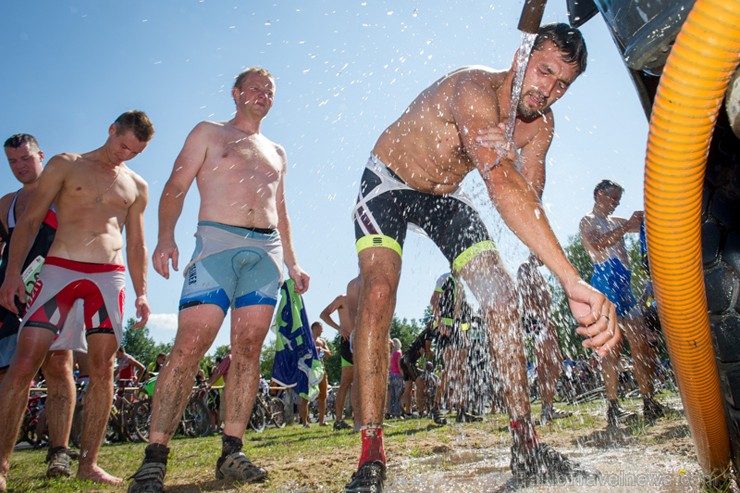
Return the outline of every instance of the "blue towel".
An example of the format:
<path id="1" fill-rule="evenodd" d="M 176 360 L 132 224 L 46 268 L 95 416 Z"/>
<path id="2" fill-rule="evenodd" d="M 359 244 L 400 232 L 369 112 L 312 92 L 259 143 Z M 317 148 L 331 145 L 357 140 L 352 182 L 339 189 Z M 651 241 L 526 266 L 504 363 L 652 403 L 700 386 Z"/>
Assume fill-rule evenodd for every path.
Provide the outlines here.
<path id="1" fill-rule="evenodd" d="M 276 321 L 277 328 L 276 349 L 272 372 L 272 378 L 281 385 L 292 388 L 304 399 L 311 401 L 315 399 L 319 391 L 319 384 L 323 378 L 324 370 L 322 362 L 320 361 L 301 296 L 295 292 L 295 283 L 292 279 L 288 279 L 281 288 L 281 296 Z"/>

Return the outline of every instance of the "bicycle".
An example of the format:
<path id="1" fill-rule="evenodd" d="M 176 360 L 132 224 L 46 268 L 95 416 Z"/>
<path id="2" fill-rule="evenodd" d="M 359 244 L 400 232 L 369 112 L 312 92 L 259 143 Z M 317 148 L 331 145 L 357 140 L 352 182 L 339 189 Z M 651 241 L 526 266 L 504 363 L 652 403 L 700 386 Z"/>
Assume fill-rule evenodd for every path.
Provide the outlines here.
<path id="1" fill-rule="evenodd" d="M 208 390 L 205 386 L 198 386 L 192 391 L 180 421 L 179 430 L 186 436 L 192 438 L 210 435 L 212 431 L 209 410 L 207 406 Z M 133 432 L 139 440 L 148 442 L 151 417 L 152 398 L 154 393 L 156 379 L 156 375 L 140 385 L 142 397 L 134 405 L 130 413 L 131 425 Z"/>
<path id="2" fill-rule="evenodd" d="M 27 407 L 22 422 L 20 431 L 17 442 L 25 441 L 35 448 L 42 448 L 48 441 L 48 427 L 46 423 L 45 410 L 45 405 L 46 393 L 31 392 L 28 400 Z"/>
<path id="3" fill-rule="evenodd" d="M 283 401 L 276 397 L 272 397 L 266 398 L 263 393 L 258 392 L 255 401 L 249 423 L 250 428 L 259 433 L 263 432 L 269 422 L 272 422 L 275 427 L 280 428 L 285 427 L 285 406 Z"/>

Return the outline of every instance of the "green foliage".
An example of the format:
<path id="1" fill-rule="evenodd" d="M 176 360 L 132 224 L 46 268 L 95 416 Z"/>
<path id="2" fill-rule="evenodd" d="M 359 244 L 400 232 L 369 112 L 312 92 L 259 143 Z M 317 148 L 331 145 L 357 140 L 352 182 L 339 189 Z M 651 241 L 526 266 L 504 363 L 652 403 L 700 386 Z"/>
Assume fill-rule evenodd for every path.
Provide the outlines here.
<path id="1" fill-rule="evenodd" d="M 403 350 L 409 346 L 420 332 L 423 330 L 423 325 L 415 319 L 407 320 L 406 318 L 400 319 L 394 314 L 390 329 L 390 339 L 397 338 L 401 341 L 402 349 Z M 425 318 L 428 312 L 425 309 Z M 431 318 L 431 313 L 428 317 Z"/>
<path id="2" fill-rule="evenodd" d="M 270 374 L 271 376 L 275 356 L 276 348 L 276 341 L 277 340 L 273 339 L 267 343 L 263 345 L 260 357 L 260 374 L 269 380 Z"/>

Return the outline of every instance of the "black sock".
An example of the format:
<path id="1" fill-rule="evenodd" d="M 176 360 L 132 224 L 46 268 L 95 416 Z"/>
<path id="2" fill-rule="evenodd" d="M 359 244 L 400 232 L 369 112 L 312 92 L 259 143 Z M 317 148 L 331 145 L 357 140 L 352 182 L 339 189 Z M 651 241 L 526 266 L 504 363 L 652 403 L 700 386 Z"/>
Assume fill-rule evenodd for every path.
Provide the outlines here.
<path id="1" fill-rule="evenodd" d="M 243 445 L 243 441 L 239 438 L 227 435 L 223 435 L 222 440 L 222 453 L 221 458 L 224 458 L 231 454 L 241 452 Z"/>
<path id="2" fill-rule="evenodd" d="M 162 463 L 166 465 L 168 460 L 169 448 L 164 445 L 154 443 L 147 446 L 145 450 L 145 455 L 144 462 L 151 462 Z"/>

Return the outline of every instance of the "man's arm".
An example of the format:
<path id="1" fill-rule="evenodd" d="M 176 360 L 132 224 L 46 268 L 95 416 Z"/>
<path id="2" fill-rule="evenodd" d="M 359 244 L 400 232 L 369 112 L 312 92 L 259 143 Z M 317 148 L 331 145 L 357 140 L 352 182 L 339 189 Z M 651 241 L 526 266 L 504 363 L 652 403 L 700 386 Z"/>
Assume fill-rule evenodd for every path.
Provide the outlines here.
<path id="1" fill-rule="evenodd" d="M 569 299 L 571 311 L 581 326 L 577 332 L 588 337 L 582 344 L 594 348 L 603 356 L 617 344 L 620 336 L 614 306 L 600 293 L 585 283 L 568 260 L 554 234 L 536 193 L 508 158 L 501 159 L 497 166 L 492 166 L 498 156 L 496 150 L 479 146 L 475 141 L 479 130 L 488 127 L 493 122 L 498 122 L 498 107 L 495 112 L 490 110 L 491 100 L 480 87 L 459 87 L 454 96 L 451 107 L 466 151 L 483 176 L 490 198 L 508 227 L 536 254 L 559 279 Z"/>
<path id="2" fill-rule="evenodd" d="M 187 192 L 205 160 L 208 147 L 207 141 L 212 123 L 208 122 L 200 122 L 189 134 L 175 162 L 170 176 L 163 189 L 159 204 L 159 217 L 158 242 L 152 257 L 153 266 L 156 272 L 168 279 L 169 275 L 169 262 L 172 261 L 172 267 L 176 272 L 178 269 L 179 253 L 175 240 L 175 227 L 181 213 Z"/>
<path id="3" fill-rule="evenodd" d="M 319 344 L 318 344 L 324 352 L 325 357 L 331 357 L 332 353 L 326 341 L 322 338 L 318 339 L 320 340 Z"/>
<path id="4" fill-rule="evenodd" d="M 2 255 L 5 247 L 6 249 L 9 235 L 9 229 L 6 222 L 12 201 L 15 193 L 8 193 L 0 199 L 0 255 Z"/>
<path id="5" fill-rule="evenodd" d="M 343 338 L 348 339 L 349 335 L 345 329 L 338 324 L 331 318 L 331 314 L 340 309 L 344 304 L 346 297 L 345 295 L 339 295 L 321 312 L 319 318 L 328 325 L 338 331 Z"/>
<path id="6" fill-rule="evenodd" d="M 579 231 L 582 239 L 592 248 L 597 251 L 603 251 L 622 241 L 625 233 L 639 232 L 640 224 L 644 217 L 643 211 L 635 211 L 628 221 L 622 218 L 611 218 L 616 224 L 613 228 L 607 231 L 603 231 L 598 228 L 594 220 L 589 216 L 584 217 L 581 221 L 579 227 Z"/>
<path id="7" fill-rule="evenodd" d="M 16 225 L 11 241 L 7 268 L 5 278 L 0 291 L 0 304 L 15 314 L 17 309 L 14 302 L 15 295 L 25 304 L 25 287 L 21 275 L 23 263 L 28 254 L 45 216 L 54 199 L 62 188 L 70 165 L 74 165 L 69 155 L 56 155 L 48 162 L 41 175 L 34 197 L 21 218 Z"/>
<path id="8" fill-rule="evenodd" d="M 143 327 L 147 322 L 151 312 L 147 297 L 147 275 L 148 265 L 147 250 L 145 242 L 144 223 L 144 213 L 148 200 L 148 187 L 145 181 L 136 175 L 135 179 L 138 189 L 137 198 L 129 209 L 125 225 L 126 237 L 126 249 L 127 263 L 136 297 L 135 301 L 136 317 L 140 320 L 134 324 L 133 328 Z M 143 370 L 143 365 L 137 362 Z"/>
<path id="9" fill-rule="evenodd" d="M 277 200 L 278 228 L 281 238 L 284 255 L 284 262 L 288 269 L 289 276 L 295 281 L 296 289 L 296 293 L 303 294 L 308 290 L 310 277 L 301 268 L 298 264 L 296 257 L 292 240 L 291 225 L 287 210 L 285 194 L 285 175 L 287 171 L 287 162 L 284 150 L 280 146 L 276 146 L 279 154 L 283 161 L 283 168 L 278 186 L 276 200 Z"/>
<path id="10" fill-rule="evenodd" d="M 128 355 L 130 356 L 130 365 L 134 367 L 135 380 L 134 385 L 138 385 L 138 384 L 143 378 L 146 372 L 146 369 L 142 363 L 141 363 L 132 356 Z"/>

